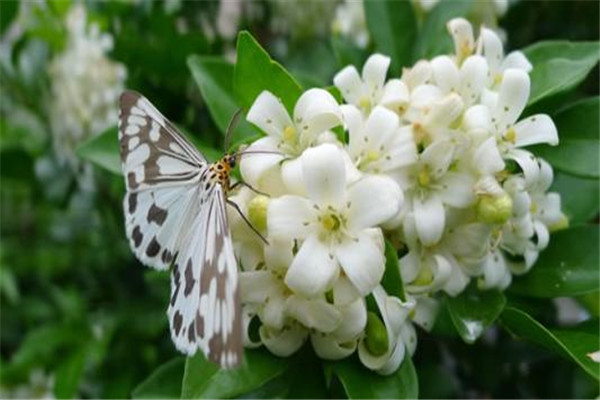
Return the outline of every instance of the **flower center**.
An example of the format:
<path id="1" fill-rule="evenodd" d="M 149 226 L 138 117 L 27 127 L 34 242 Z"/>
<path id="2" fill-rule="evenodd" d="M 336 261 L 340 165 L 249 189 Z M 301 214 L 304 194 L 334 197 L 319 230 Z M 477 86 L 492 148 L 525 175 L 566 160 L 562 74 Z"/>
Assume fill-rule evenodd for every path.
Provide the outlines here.
<path id="1" fill-rule="evenodd" d="M 359 103 L 359 107 L 363 109 L 366 113 L 370 112 L 371 108 L 371 101 L 369 97 L 365 96 L 364 96 L 360 98 Z"/>
<path id="2" fill-rule="evenodd" d="M 417 179 L 420 186 L 425 187 L 429 186 L 431 183 L 431 177 L 429 172 L 427 168 L 423 167 L 419 172 Z"/>
<path id="3" fill-rule="evenodd" d="M 295 128 L 292 126 L 287 126 L 284 130 L 282 134 L 282 137 L 284 141 L 293 146 L 293 145 L 297 144 L 298 138 L 297 132 Z"/>
<path id="4" fill-rule="evenodd" d="M 336 231 L 340 228 L 341 222 L 341 218 L 337 215 L 333 213 L 328 213 L 322 217 L 321 222 L 324 229 L 331 232 Z"/>
<path id="5" fill-rule="evenodd" d="M 514 129 L 512 128 L 506 132 L 504 136 L 505 140 L 513 144 L 516 142 L 516 133 Z"/>

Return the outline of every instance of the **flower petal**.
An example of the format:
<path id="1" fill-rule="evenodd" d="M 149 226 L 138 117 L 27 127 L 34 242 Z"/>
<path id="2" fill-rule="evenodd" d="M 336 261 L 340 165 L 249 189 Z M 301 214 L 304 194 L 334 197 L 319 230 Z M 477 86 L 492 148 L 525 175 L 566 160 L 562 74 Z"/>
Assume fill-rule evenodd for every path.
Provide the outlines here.
<path id="1" fill-rule="evenodd" d="M 515 68 L 523 70 L 528 73 L 534 68 L 524 54 L 520 51 L 513 51 L 506 56 L 501 65 L 501 69 L 504 70 L 511 68 Z"/>
<path id="2" fill-rule="evenodd" d="M 428 171 L 433 179 L 435 180 L 444 175 L 447 171 L 454 158 L 455 146 L 450 140 L 441 140 L 433 143 L 424 150 L 420 157 L 420 163 L 424 164 L 428 167 Z"/>
<path id="3" fill-rule="evenodd" d="M 498 71 L 501 62 L 504 56 L 502 41 L 496 33 L 488 28 L 482 27 L 480 33 L 479 53 L 482 53 L 485 57 L 492 71 Z"/>
<path id="4" fill-rule="evenodd" d="M 505 158 L 513 159 L 520 167 L 522 169 L 525 180 L 527 186 L 530 186 L 536 182 L 538 178 L 540 170 L 540 166 L 536 160 L 534 155 L 527 151 L 519 149 L 511 149 L 506 153 Z"/>
<path id="5" fill-rule="evenodd" d="M 439 300 L 428 296 L 419 296 L 417 298 L 413 316 L 412 317 L 413 322 L 420 326 L 425 330 L 429 332 L 433 327 L 437 318 L 440 309 L 440 305 Z"/>
<path id="6" fill-rule="evenodd" d="M 293 260 L 293 241 L 289 239 L 283 239 L 273 236 L 269 236 L 269 245 L 264 245 L 264 257 L 266 266 L 270 271 L 281 272 L 285 272 L 291 264 Z"/>
<path id="7" fill-rule="evenodd" d="M 365 135 L 369 143 L 364 143 L 364 146 L 373 149 L 380 149 L 380 146 L 384 145 L 393 138 L 394 135 L 399 126 L 399 119 L 397 114 L 381 106 L 377 106 L 370 114 L 365 123 L 364 126 Z"/>
<path id="8" fill-rule="evenodd" d="M 364 178 L 355 183 L 348 191 L 347 199 L 348 213 L 348 227 L 352 232 L 363 229 L 377 226 L 391 218 L 398 212 L 403 201 L 403 194 L 396 182 L 385 176 L 380 176 L 372 175 Z"/>
<path id="9" fill-rule="evenodd" d="M 260 180 L 267 170 L 274 167 L 283 159 L 283 155 L 273 154 L 247 154 L 242 156 L 240 163 L 240 171 L 244 181 L 253 186 L 258 187 L 260 182 Z M 258 140 L 244 150 L 245 152 L 260 151 L 272 151 L 277 152 L 279 151 L 277 147 L 278 139 L 271 136 L 267 136 Z"/>
<path id="10" fill-rule="evenodd" d="M 328 360 L 338 360 L 349 356 L 356 350 L 357 342 L 356 340 L 342 342 L 336 339 L 331 335 L 324 335 L 317 333 L 311 334 L 311 342 L 314 350 L 318 357 Z"/>
<path id="11" fill-rule="evenodd" d="M 356 288 L 348 278 L 344 276 L 340 276 L 334 284 L 333 289 L 333 294 L 334 304 L 337 306 L 346 306 L 352 303 L 361 297 L 360 294 Z"/>
<path id="12" fill-rule="evenodd" d="M 448 22 L 446 26 L 454 41 L 455 53 L 460 59 L 464 58 L 464 55 L 471 53 L 474 48 L 474 38 L 472 26 L 470 22 L 463 18 L 454 18 Z"/>
<path id="13" fill-rule="evenodd" d="M 515 145 L 518 147 L 528 146 L 534 144 L 546 143 L 552 145 L 557 145 L 559 141 L 558 134 L 555 124 L 549 116 L 544 114 L 536 114 L 538 115 L 531 116 L 517 123 L 514 127 L 516 138 Z"/>
<path id="14" fill-rule="evenodd" d="M 319 205 L 328 206 L 326 205 L 338 206 L 343 200 L 346 183 L 346 176 L 344 159 L 339 148 L 332 144 L 324 144 L 317 147 L 306 149 L 302 156 L 302 166 L 308 197 Z"/>
<path id="15" fill-rule="evenodd" d="M 324 292 L 329 288 L 338 274 L 338 266 L 336 261 L 330 251 L 330 249 L 320 242 L 316 233 L 312 233 L 303 243 L 289 268 L 285 278 L 286 285 L 295 292 L 311 297 Z"/>
<path id="16" fill-rule="evenodd" d="M 407 86 L 399 79 L 391 79 L 386 83 L 384 87 L 384 91 L 381 99 L 380 104 L 396 112 L 402 113 L 406 108 L 410 98 L 409 92 Z"/>
<path id="17" fill-rule="evenodd" d="M 367 310 L 364 298 L 360 298 L 348 305 L 343 307 L 339 307 L 342 317 L 340 325 L 336 329 L 333 334 L 338 341 L 344 342 L 356 339 L 365 329 L 367 321 Z"/>
<path id="18" fill-rule="evenodd" d="M 322 89 L 311 89 L 303 93 L 298 100 L 294 109 L 294 120 L 299 131 L 302 135 L 312 139 L 318 134 L 341 124 L 342 116 L 338 103 L 330 93 Z M 304 140 L 305 142 L 309 143 L 313 140 Z"/>
<path id="19" fill-rule="evenodd" d="M 358 72 L 354 66 L 347 66 L 335 75 L 333 81 L 335 86 L 340 90 L 343 97 L 346 102 L 352 104 L 358 104 L 361 98 L 364 94 L 363 82 Z"/>
<path id="20" fill-rule="evenodd" d="M 430 62 L 425 60 L 419 60 L 413 67 L 409 69 L 404 69 L 402 75 L 401 79 L 406 85 L 409 89 L 413 90 L 418 87 L 428 82 L 431 77 L 432 73 Z"/>
<path id="21" fill-rule="evenodd" d="M 433 245 L 439 241 L 442 235 L 445 223 L 445 211 L 440 197 L 436 194 L 429 194 L 428 196 L 422 199 L 417 196 L 414 199 L 414 215 L 415 223 L 418 235 L 421 241 L 425 246 L 429 246 Z"/>
<path id="22" fill-rule="evenodd" d="M 281 177 L 283 182 L 285 186 L 289 192 L 295 195 L 302 196 L 306 196 L 306 187 L 303 172 L 302 161 L 302 157 L 292 159 L 288 160 L 282 163 L 281 168 Z"/>
<path id="23" fill-rule="evenodd" d="M 385 267 L 385 260 L 383 254 L 383 237 L 380 230 L 377 239 L 364 231 L 355 235 L 355 238 L 348 238 L 333 248 L 340 265 L 346 275 L 362 296 L 369 294 L 381 279 L 383 275 Z"/>
<path id="24" fill-rule="evenodd" d="M 286 195 L 281 197 L 273 199 L 269 202 L 267 213 L 267 227 L 269 236 L 284 239 L 303 239 L 311 232 L 311 226 L 306 224 L 316 221 L 316 216 L 311 204 L 307 199 L 298 196 Z"/>
<path id="25" fill-rule="evenodd" d="M 460 93 L 465 103 L 469 105 L 475 103 L 479 98 L 484 87 L 485 86 L 488 72 L 488 65 L 484 58 L 478 55 L 474 55 L 467 58 L 463 63 L 460 70 L 460 76 L 461 86 Z"/>
<path id="26" fill-rule="evenodd" d="M 473 152 L 472 164 L 478 171 L 482 175 L 492 175 L 504 169 L 505 165 L 497 145 L 497 141 L 494 137 L 490 137 L 477 147 L 474 153 Z"/>
<path id="27" fill-rule="evenodd" d="M 382 90 L 384 85 L 387 73 L 391 60 L 390 58 L 381 54 L 373 54 L 368 58 L 363 67 L 362 74 L 363 80 L 368 86 L 372 93 Z"/>
<path id="28" fill-rule="evenodd" d="M 262 325 L 259 330 L 259 334 L 263 343 L 271 353 L 281 357 L 287 357 L 296 352 L 302 345 L 308 335 L 306 329 L 296 325 L 291 326 L 281 330 L 278 330 L 270 328 L 265 325 Z"/>
<path id="29" fill-rule="evenodd" d="M 468 206 L 475 202 L 475 198 L 473 187 L 475 182 L 472 176 L 464 173 L 449 171 L 440 179 L 439 183 L 442 187 L 438 192 L 443 203 L 454 207 L 463 208 Z"/>
<path id="30" fill-rule="evenodd" d="M 444 93 L 459 92 L 460 82 L 459 70 L 453 60 L 447 56 L 439 56 L 431 60 L 431 65 L 434 79 L 437 85 Z"/>
<path id="31" fill-rule="evenodd" d="M 293 124 L 288 113 L 280 100 L 270 92 L 264 91 L 256 98 L 247 115 L 247 120 L 255 125 L 274 138 L 280 138 L 286 127 L 293 126 Z"/>
<path id="32" fill-rule="evenodd" d="M 341 323 L 342 316 L 335 306 L 322 299 L 307 299 L 301 296 L 293 295 L 286 300 L 286 311 L 288 315 L 301 323 L 307 328 L 316 330 L 323 333 L 329 333 L 334 331 Z"/>
<path id="33" fill-rule="evenodd" d="M 496 105 L 492 113 L 493 119 L 497 132 L 502 133 L 509 129 L 516 121 L 524 109 L 529 97 L 530 91 L 530 80 L 529 76 L 525 71 L 517 69 L 507 69 L 504 73 L 500 87 Z"/>

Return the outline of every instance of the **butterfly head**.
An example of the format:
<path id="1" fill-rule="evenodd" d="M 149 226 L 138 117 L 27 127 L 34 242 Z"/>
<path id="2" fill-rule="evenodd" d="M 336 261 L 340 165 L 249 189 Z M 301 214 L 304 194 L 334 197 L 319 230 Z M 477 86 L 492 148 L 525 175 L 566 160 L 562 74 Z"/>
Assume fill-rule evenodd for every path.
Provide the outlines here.
<path id="1" fill-rule="evenodd" d="M 229 169 L 233 169 L 236 167 L 237 163 L 238 154 L 236 153 L 229 153 L 231 154 L 226 154 L 221 161 L 229 166 Z"/>

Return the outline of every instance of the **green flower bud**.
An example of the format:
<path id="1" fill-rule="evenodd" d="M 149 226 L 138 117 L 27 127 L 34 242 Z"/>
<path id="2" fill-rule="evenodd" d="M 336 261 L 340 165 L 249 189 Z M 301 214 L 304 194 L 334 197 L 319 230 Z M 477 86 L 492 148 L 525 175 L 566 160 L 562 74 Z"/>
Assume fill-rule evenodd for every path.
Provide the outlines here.
<path id="1" fill-rule="evenodd" d="M 248 206 L 248 217 L 253 226 L 260 231 L 265 231 L 267 224 L 267 210 L 269 201 L 268 197 L 262 195 L 258 195 L 251 200 Z"/>
<path id="2" fill-rule="evenodd" d="M 477 215 L 479 220 L 486 223 L 495 224 L 503 224 L 509 219 L 512 213 L 512 198 L 507 194 L 505 193 L 499 196 L 493 196 L 485 195 L 480 197 L 477 206 Z"/>
<path id="3" fill-rule="evenodd" d="M 372 312 L 368 312 L 367 318 L 366 335 L 366 346 L 370 353 L 376 356 L 380 356 L 386 353 L 389 346 L 389 342 L 386 327 L 376 313 Z"/>

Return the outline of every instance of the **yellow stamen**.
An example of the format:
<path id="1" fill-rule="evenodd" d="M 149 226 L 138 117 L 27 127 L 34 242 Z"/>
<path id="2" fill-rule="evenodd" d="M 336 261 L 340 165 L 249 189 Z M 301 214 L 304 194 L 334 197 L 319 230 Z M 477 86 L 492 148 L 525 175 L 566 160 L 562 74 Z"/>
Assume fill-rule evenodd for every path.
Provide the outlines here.
<path id="1" fill-rule="evenodd" d="M 431 178 L 427 169 L 428 168 L 424 168 L 419 171 L 418 178 L 418 182 L 420 186 L 428 186 L 431 182 Z"/>
<path id="2" fill-rule="evenodd" d="M 424 266 L 424 268 L 421 268 L 417 277 L 413 282 L 414 285 L 421 286 L 425 286 L 430 284 L 433 280 L 433 275 L 429 267 L 428 266 Z"/>
<path id="3" fill-rule="evenodd" d="M 379 159 L 379 153 L 375 150 L 369 150 L 366 154 L 364 159 L 365 163 L 376 161 Z"/>
<path id="4" fill-rule="evenodd" d="M 284 141 L 290 144 L 296 144 L 298 138 L 296 130 L 293 126 L 287 126 L 284 130 L 282 136 Z"/>
<path id="5" fill-rule="evenodd" d="M 514 144 L 516 141 L 516 133 L 514 129 L 515 128 L 510 128 L 505 134 L 504 136 L 505 140 L 506 140 Z"/>
<path id="6" fill-rule="evenodd" d="M 359 101 L 359 105 L 364 111 L 369 112 L 370 112 L 371 108 L 371 102 L 369 98 L 365 96 L 363 96 Z"/>
<path id="7" fill-rule="evenodd" d="M 322 222 L 323 227 L 328 231 L 333 231 L 337 230 L 340 226 L 340 220 L 336 215 L 332 214 L 328 214 L 323 217 L 321 222 Z"/>

